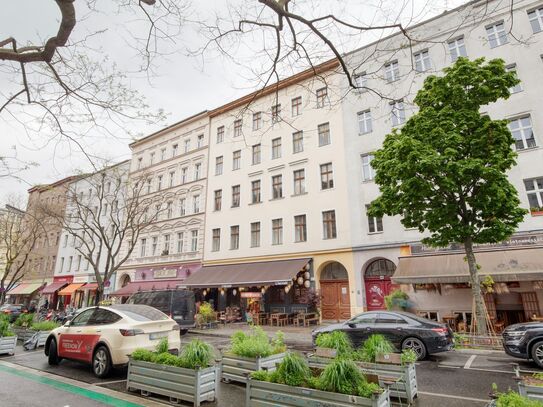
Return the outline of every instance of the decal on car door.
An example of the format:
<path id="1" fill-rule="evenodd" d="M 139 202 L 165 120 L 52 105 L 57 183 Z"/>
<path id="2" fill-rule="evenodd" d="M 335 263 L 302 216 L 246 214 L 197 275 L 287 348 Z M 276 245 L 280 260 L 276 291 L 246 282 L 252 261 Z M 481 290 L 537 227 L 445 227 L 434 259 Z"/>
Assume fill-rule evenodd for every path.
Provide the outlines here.
<path id="1" fill-rule="evenodd" d="M 59 340 L 59 356 L 72 359 L 76 359 L 88 361 L 92 361 L 92 352 L 95 346 L 100 339 L 100 335 L 94 334 L 61 334 Z"/>

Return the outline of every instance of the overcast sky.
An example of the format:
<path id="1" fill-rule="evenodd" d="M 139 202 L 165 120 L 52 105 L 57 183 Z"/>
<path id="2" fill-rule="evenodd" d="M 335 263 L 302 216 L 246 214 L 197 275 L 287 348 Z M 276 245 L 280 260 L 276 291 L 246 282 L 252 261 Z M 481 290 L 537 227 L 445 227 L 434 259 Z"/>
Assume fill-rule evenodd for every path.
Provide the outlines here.
<path id="1" fill-rule="evenodd" d="M 137 75 L 129 75 L 128 82 L 145 96 L 150 106 L 163 109 L 169 113 L 167 120 L 159 124 L 131 129 L 143 136 L 200 111 L 217 107 L 254 89 L 256 83 L 252 81 L 249 72 L 229 61 L 216 55 L 210 55 L 202 65 L 202 59 L 186 56 L 186 48 L 196 48 L 201 39 L 195 28 L 189 25 L 175 44 L 170 44 L 175 53 L 158 61 L 156 76 L 150 79 Z M 0 118 L 0 156 L 17 156 L 20 160 L 37 162 L 37 166 L 20 174 L 21 180 L 0 178 L 0 202 L 5 201 L 9 195 L 25 195 L 29 185 L 52 182 L 68 175 L 89 169 L 89 165 L 81 152 L 66 144 L 51 143 L 44 146 L 34 135 L 28 136 L 16 121 L 21 118 L 3 114 Z M 20 44 L 49 36 L 58 29 L 59 12 L 53 0 L 19 0 L 3 4 L 0 19 L 0 40 L 10 36 L 17 38 Z M 128 69 L 134 61 L 132 51 L 126 44 L 126 32 L 119 27 L 126 28 L 118 21 L 132 21 L 138 16 L 126 16 L 112 18 L 107 13 L 86 15 L 82 0 L 75 0 L 78 7 L 78 18 L 86 17 L 76 25 L 72 39 L 81 38 L 96 28 L 108 29 L 94 45 L 101 46 L 104 54 L 108 54 L 123 69 Z M 398 2 L 389 0 L 340 0 L 335 1 L 300 0 L 292 1 L 313 15 L 334 11 L 347 20 L 367 15 L 380 20 L 399 11 L 394 9 Z M 84 139 L 85 149 L 95 155 L 116 161 L 131 158 L 128 143 L 132 140 L 127 134 L 107 137 L 96 131 Z M 446 9 L 450 9 L 464 2 L 460 0 L 411 0 L 410 7 L 403 12 L 402 19 L 420 21 Z M 208 0 L 194 1 L 191 18 L 198 19 L 212 18 L 213 13 L 223 14 L 228 1 Z M 12 85 L 3 73 L 0 61 L 0 90 L 6 90 Z M 230 3 L 256 4 L 257 0 L 231 0 Z M 239 49 L 240 56 L 239 61 L 243 61 L 250 49 Z M 368 36 L 351 45 L 357 46 L 372 39 Z M 376 11 L 377 4 L 382 4 L 385 9 Z M 108 6 L 106 0 L 96 2 Z M 252 43 L 253 48 L 262 45 Z"/>

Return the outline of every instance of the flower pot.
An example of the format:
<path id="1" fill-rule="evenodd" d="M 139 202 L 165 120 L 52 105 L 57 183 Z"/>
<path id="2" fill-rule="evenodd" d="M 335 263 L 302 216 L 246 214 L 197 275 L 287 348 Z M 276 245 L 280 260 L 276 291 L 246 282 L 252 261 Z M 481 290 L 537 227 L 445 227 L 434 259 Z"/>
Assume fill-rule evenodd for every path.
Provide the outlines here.
<path id="1" fill-rule="evenodd" d="M 14 354 L 15 349 L 17 342 L 17 336 L 12 336 L 10 337 L 0 337 L 0 354 L 10 354 L 10 355 Z"/>
<path id="2" fill-rule="evenodd" d="M 232 381 L 244 383 L 247 381 L 247 376 L 249 373 L 265 369 L 269 371 L 275 370 L 277 364 L 281 362 L 287 353 L 281 353 L 262 358 L 248 358 L 235 355 L 228 353 L 224 353 L 221 362 L 221 379 L 227 382 Z"/>
<path id="3" fill-rule="evenodd" d="M 130 359 L 128 368 L 127 385 L 127 390 L 140 390 L 143 396 L 147 396 L 151 393 L 164 396 L 169 397 L 171 402 L 177 403 L 180 400 L 192 403 L 194 406 L 198 407 L 203 401 L 214 401 L 218 396 L 218 388 L 220 373 L 219 365 L 201 369 L 190 369 L 164 365 Z"/>

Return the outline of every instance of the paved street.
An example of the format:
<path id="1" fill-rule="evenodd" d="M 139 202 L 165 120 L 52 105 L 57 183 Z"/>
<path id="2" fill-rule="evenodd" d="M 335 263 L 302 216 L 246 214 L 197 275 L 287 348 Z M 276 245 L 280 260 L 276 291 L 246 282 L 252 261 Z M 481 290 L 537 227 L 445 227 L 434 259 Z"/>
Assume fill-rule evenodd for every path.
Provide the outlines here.
<path id="1" fill-rule="evenodd" d="M 539 371 L 534 365 L 508 357 L 502 352 L 485 352 L 481 354 L 454 351 L 433 356 L 429 359 L 418 364 L 417 371 L 419 390 L 419 397 L 415 405 L 420 407 L 441 406 L 449 407 L 462 406 L 485 406 L 492 383 L 496 383 L 500 390 L 517 387 L 513 378 L 512 363 L 519 363 L 526 372 Z M 0 393 L 2 400 L 9 400 L 11 405 L 30 406 L 34 405 L 47 406 L 99 406 L 104 405 L 100 398 L 90 398 L 83 392 L 68 392 L 49 383 L 45 383 L 8 373 L 0 364 L 0 382 L 9 384 L 1 386 Z M 0 360 L 60 377 L 77 381 L 88 389 L 99 390 L 114 390 L 126 394 L 126 369 L 117 370 L 106 380 L 97 379 L 92 374 L 89 367 L 75 362 L 64 361 L 57 367 L 49 367 L 42 349 L 25 353 L 20 347 L 14 357 L 1 357 Z M 245 390 L 243 385 L 221 383 L 220 396 L 217 402 L 205 404 L 211 407 L 224 407 L 244 404 Z M 228 338 L 214 336 L 193 334 L 183 337 L 183 343 L 198 336 L 210 343 L 217 349 L 225 347 L 229 342 Z M 131 397 L 136 397 L 137 403 L 145 406 L 160 405 L 167 400 L 156 397 L 142 398 L 136 393 L 131 393 Z M 25 391 L 28 381 L 39 391 L 30 393 Z M 42 399 L 44 394 L 47 395 L 45 404 L 36 403 Z M 306 350 L 307 346 L 302 346 L 302 350 Z"/>

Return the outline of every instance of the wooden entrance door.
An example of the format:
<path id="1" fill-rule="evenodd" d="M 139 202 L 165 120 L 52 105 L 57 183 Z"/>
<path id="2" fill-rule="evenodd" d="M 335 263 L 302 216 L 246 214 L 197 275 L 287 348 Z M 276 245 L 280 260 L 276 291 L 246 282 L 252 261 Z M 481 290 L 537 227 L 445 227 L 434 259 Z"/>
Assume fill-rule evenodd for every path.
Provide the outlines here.
<path id="1" fill-rule="evenodd" d="M 348 280 L 334 280 L 332 281 L 321 281 L 321 306 L 322 318 L 325 320 L 343 320 L 351 318 L 350 307 L 350 297 Z"/>
<path id="2" fill-rule="evenodd" d="M 368 311 L 377 310 L 382 310 L 386 309 L 384 297 L 390 293 L 391 287 L 391 282 L 390 278 L 383 277 L 385 278 L 366 278 L 365 283 L 366 298 L 367 308 Z"/>

